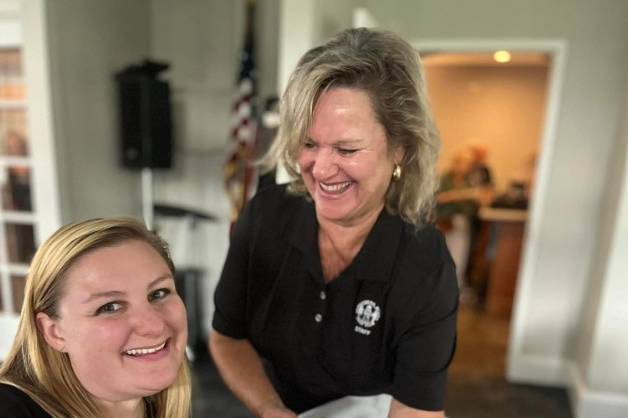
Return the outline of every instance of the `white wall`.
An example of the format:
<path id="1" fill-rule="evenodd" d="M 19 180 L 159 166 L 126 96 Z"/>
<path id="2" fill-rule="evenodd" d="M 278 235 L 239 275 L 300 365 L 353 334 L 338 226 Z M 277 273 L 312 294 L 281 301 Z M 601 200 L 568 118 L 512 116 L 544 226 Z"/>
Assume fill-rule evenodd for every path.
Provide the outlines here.
<path id="1" fill-rule="evenodd" d="M 212 295 L 228 245 L 228 205 L 222 186 L 222 166 L 226 156 L 225 146 L 228 141 L 231 102 L 233 98 L 241 37 L 239 33 L 243 23 L 241 2 L 195 0 L 182 2 L 174 0 L 151 0 L 150 29 L 151 57 L 171 63 L 168 75 L 172 91 L 175 155 L 173 169 L 155 172 L 155 201 L 199 210 L 217 216 L 219 221 L 212 223 L 202 222 L 195 231 L 190 231 L 183 220 L 156 218 L 156 225 L 162 236 L 170 243 L 174 263 L 179 270 L 191 267 L 201 268 L 205 273 L 200 283 L 204 330 L 209 331 L 213 309 Z"/>
<path id="2" fill-rule="evenodd" d="M 140 182 L 138 173 L 121 169 L 119 162 L 119 138 L 117 116 L 117 99 L 113 74 L 125 66 L 138 61 L 147 55 L 149 47 L 148 16 L 148 0 L 141 0 L 130 2 L 123 0 L 111 0 L 104 2 L 79 2 L 67 0 L 59 0 L 52 2 L 46 2 L 47 24 L 54 127 L 54 142 L 59 178 L 62 221 L 66 222 L 97 216 L 140 215 Z"/>
<path id="3" fill-rule="evenodd" d="M 303 54 L 311 48 L 324 42 L 338 32 L 352 26 L 353 12 L 360 2 L 356 0 L 337 1 L 333 0 L 279 0 L 279 11 L 280 18 L 279 27 L 278 78 L 279 91 L 283 92 L 290 74 Z"/>
<path id="4" fill-rule="evenodd" d="M 222 170 L 230 148 L 230 112 L 235 93 L 235 88 L 244 33 L 244 2 L 217 0 L 151 0 L 150 23 L 151 54 L 154 58 L 171 62 L 169 77 L 174 94 L 173 98 L 176 152 L 174 169 L 157 172 L 155 178 L 155 201 L 197 209 L 218 216 L 216 222 L 202 224 L 192 237 L 186 239 L 184 222 L 170 219 L 158 220 L 157 225 L 171 245 L 174 261 L 178 268 L 194 266 L 204 270 L 205 275 L 201 283 L 204 330 L 209 332 L 213 310 L 213 292 L 220 274 L 228 246 L 229 220 L 229 205 L 224 191 Z M 266 97 L 277 94 L 277 65 L 279 6 L 278 0 L 257 0 L 256 5 L 256 61 L 260 107 Z"/>
<path id="5" fill-rule="evenodd" d="M 335 0 L 315 0 L 314 13 L 312 18 L 314 30 L 313 46 L 321 44 L 340 31 L 352 27 L 353 19 L 353 11 L 364 1 L 354 0 L 345 0 L 341 1 Z"/>
<path id="6" fill-rule="evenodd" d="M 242 26 L 241 9 L 238 2 L 195 0 L 188 0 L 184 2 L 169 0 L 151 0 L 150 31 L 151 57 L 171 63 L 171 68 L 167 73 L 173 92 L 173 103 L 175 111 L 176 141 L 177 150 L 196 151 L 221 150 L 228 138 L 228 123 L 238 56 L 234 55 L 239 45 L 240 37 L 235 29 Z"/>
<path id="7" fill-rule="evenodd" d="M 581 319 L 580 330 L 576 343 L 576 357 L 570 369 L 573 389 L 574 409 L 577 417 L 624 417 L 628 414 L 628 364 L 625 360 L 625 347 L 624 342 L 628 340 L 628 306 L 625 301 L 628 297 L 628 261 L 625 256 L 628 252 L 628 81 L 627 79 L 623 126 L 610 167 L 608 184 L 605 190 L 607 197 L 601 217 L 601 232 L 598 238 L 598 250 L 595 255 L 590 282 Z"/>
<path id="8" fill-rule="evenodd" d="M 559 39 L 567 42 L 567 55 L 562 92 L 545 196 L 539 196 L 545 205 L 539 208 L 540 226 L 536 240 L 541 244 L 535 249 L 534 270 L 530 272 L 525 294 L 518 296 L 514 332 L 518 334 L 515 346 L 511 347 L 509 370 L 511 379 L 563 385 L 569 381 L 568 371 L 576 356 L 583 312 L 589 301 L 587 292 L 599 278 L 596 273 L 611 269 L 610 263 L 608 268 L 596 268 L 600 233 L 605 229 L 602 218 L 607 181 L 618 170 L 608 170 L 612 162 L 611 155 L 617 151 L 618 132 L 622 122 L 626 77 L 628 73 L 628 3 L 622 0 L 578 1 L 557 0 L 550 3 L 538 0 L 525 2 L 488 0 L 469 2 L 445 0 L 439 2 L 396 0 L 384 3 L 370 0 L 365 3 L 383 27 L 393 29 L 410 39 Z M 600 309 L 598 313 L 584 315 L 594 326 L 589 328 L 589 335 L 598 335 L 601 320 L 616 319 L 610 322 L 616 327 L 620 310 L 616 300 L 605 297 L 607 283 L 600 288 Z M 590 380 L 585 369 L 584 389 L 599 389 L 605 394 L 611 384 L 623 400 L 628 394 L 623 386 L 614 379 Z M 614 344 L 620 347 L 628 346 L 628 334 L 615 334 Z M 592 357 L 603 358 L 602 354 L 592 347 Z M 628 274 L 621 265 L 619 269 L 625 278 Z M 609 246 L 609 253 L 613 255 L 614 244 Z"/>
<path id="9" fill-rule="evenodd" d="M 615 170 L 611 171 L 612 175 L 618 177 L 611 180 L 619 187 L 608 187 L 609 199 L 614 205 L 615 213 L 603 218 L 601 226 L 612 225 L 612 233 L 601 238 L 609 240 L 609 249 L 607 257 L 600 257 L 607 260 L 606 267 L 603 277 L 593 276 L 603 284 L 600 294 L 600 301 L 594 338 L 582 342 L 592 345 L 589 377 L 591 385 L 595 389 L 628 392 L 628 363 L 625 359 L 625 352 L 622 342 L 628 340 L 628 267 L 628 195 L 628 88 L 626 90 L 626 106 L 624 107 L 623 130 L 615 149 L 620 158 Z M 624 84 L 628 87 L 628 81 Z"/>

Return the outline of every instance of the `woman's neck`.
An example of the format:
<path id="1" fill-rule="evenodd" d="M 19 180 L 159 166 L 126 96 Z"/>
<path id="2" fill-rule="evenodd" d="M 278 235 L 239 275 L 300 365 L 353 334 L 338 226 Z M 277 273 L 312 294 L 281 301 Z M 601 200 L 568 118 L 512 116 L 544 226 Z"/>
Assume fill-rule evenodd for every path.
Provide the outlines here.
<path id="1" fill-rule="evenodd" d="M 339 275 L 345 268 L 349 266 L 362 247 L 368 235 L 376 221 L 383 206 L 378 210 L 372 211 L 362 217 L 358 220 L 348 223 L 341 223 L 318 218 L 319 225 L 318 240 L 319 248 L 324 278 L 327 283 Z"/>
<path id="2" fill-rule="evenodd" d="M 349 222 L 337 222 L 332 220 L 328 220 L 324 218 L 316 217 L 319 224 L 319 230 L 332 237 L 336 241 L 363 241 L 369 233 L 383 208 L 383 206 L 377 210 L 373 210 L 357 219 Z"/>
<path id="3" fill-rule="evenodd" d="M 115 402 L 98 400 L 96 401 L 103 414 L 103 418 L 145 418 L 145 406 L 143 398 Z"/>

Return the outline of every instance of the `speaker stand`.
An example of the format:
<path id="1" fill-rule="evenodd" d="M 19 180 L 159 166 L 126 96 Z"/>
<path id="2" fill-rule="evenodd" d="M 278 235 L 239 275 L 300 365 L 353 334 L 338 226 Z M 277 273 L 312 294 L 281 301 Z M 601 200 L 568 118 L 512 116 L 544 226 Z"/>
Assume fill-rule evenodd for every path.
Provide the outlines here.
<path id="1" fill-rule="evenodd" d="M 152 169 L 147 167 L 142 168 L 142 206 L 144 222 L 149 230 L 152 230 L 153 226 L 154 211 L 153 202 L 154 199 L 153 194 L 153 182 Z"/>

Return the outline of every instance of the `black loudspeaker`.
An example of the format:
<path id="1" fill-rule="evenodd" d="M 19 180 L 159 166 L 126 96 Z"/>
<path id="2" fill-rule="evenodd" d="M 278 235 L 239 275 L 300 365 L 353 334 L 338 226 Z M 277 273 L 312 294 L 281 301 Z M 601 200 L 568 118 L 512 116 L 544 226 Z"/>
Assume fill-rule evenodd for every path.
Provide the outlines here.
<path id="1" fill-rule="evenodd" d="M 131 66 L 116 74 L 116 79 L 118 87 L 120 132 L 121 140 L 121 158 L 123 166 L 131 168 L 170 168 L 172 164 L 173 147 L 170 96 L 170 88 L 167 82 L 157 79 L 157 74 L 167 68 L 166 64 L 147 61 L 138 66 Z"/>

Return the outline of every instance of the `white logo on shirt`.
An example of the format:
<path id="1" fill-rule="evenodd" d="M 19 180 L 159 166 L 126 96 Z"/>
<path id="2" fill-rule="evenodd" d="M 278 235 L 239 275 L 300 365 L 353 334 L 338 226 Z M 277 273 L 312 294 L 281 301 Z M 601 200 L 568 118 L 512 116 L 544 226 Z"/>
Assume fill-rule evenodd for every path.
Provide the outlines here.
<path id="1" fill-rule="evenodd" d="M 355 314 L 356 312 L 356 320 L 358 324 L 354 329 L 358 333 L 366 335 L 370 335 L 371 331 L 366 328 L 370 328 L 374 326 L 381 316 L 381 309 L 372 301 L 367 299 L 360 302 L 356 307 Z"/>

